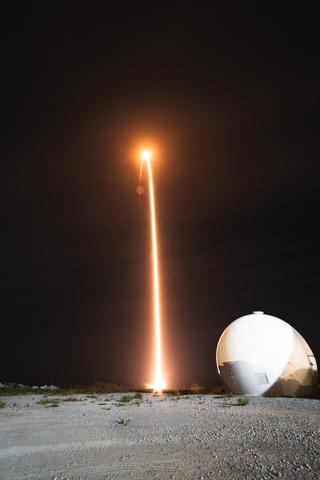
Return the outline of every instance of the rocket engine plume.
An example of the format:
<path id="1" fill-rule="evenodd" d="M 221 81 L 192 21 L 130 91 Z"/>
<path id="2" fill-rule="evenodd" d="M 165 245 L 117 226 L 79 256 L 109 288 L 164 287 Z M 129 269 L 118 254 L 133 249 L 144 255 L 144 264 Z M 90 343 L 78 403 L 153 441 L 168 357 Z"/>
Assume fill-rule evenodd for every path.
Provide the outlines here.
<path id="1" fill-rule="evenodd" d="M 150 192 L 151 220 L 152 239 L 153 251 L 153 267 L 154 289 L 154 302 L 155 324 L 155 369 L 154 384 L 149 386 L 156 392 L 161 392 L 166 386 L 162 376 L 161 346 L 160 321 L 159 287 L 158 274 L 157 242 L 156 235 L 156 226 L 155 213 L 154 198 L 152 176 L 150 161 L 151 156 L 149 151 L 144 151 L 142 154 L 142 159 L 140 169 L 140 186 L 141 184 L 141 175 L 143 162 L 146 161 L 148 169 Z M 140 200 L 140 194 L 139 196 L 139 202 Z"/>

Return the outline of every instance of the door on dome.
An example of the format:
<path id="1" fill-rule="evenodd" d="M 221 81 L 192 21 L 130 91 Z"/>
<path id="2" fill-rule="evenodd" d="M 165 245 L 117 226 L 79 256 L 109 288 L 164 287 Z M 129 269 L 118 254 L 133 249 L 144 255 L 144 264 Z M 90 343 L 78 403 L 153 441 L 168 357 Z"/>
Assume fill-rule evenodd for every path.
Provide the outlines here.
<path id="1" fill-rule="evenodd" d="M 309 370 L 309 375 L 312 387 L 313 386 L 317 386 L 318 382 L 318 378 L 317 365 L 315 358 L 313 355 L 308 355 L 308 359 L 310 367 Z"/>

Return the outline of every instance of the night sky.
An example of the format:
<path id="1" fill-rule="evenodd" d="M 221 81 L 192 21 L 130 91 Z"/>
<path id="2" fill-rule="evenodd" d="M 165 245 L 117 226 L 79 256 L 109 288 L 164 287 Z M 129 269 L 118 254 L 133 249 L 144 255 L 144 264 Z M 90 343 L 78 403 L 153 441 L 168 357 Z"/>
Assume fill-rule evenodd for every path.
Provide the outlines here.
<path id="1" fill-rule="evenodd" d="M 319 362 L 319 238 L 320 172 L 319 139 L 320 127 L 319 9 L 318 2 L 221 2 L 130 2 L 76 1 L 3 2 L 1 18 L 1 247 L 1 315 L 0 382 L 72 384 L 101 381 L 126 386 L 142 386 L 153 381 L 154 362 L 154 335 L 149 190 L 146 168 L 142 180 L 145 191 L 139 208 L 138 186 L 141 148 L 148 147 L 154 152 L 152 164 L 155 192 L 160 270 L 164 373 L 168 387 L 189 387 L 193 381 L 202 386 L 220 385 L 215 360 L 216 345 L 223 330 L 235 319 L 258 309 L 287 321 L 306 339 Z"/>

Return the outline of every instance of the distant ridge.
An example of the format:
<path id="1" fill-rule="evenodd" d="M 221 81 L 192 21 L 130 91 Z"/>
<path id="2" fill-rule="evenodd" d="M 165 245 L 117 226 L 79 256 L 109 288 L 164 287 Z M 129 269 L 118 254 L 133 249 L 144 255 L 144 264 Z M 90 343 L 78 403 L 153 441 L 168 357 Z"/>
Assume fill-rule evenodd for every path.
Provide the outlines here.
<path id="1" fill-rule="evenodd" d="M 109 390 L 120 390 L 119 386 L 113 383 L 99 382 L 99 381 L 91 384 L 91 388 L 92 387 L 96 389 Z"/>

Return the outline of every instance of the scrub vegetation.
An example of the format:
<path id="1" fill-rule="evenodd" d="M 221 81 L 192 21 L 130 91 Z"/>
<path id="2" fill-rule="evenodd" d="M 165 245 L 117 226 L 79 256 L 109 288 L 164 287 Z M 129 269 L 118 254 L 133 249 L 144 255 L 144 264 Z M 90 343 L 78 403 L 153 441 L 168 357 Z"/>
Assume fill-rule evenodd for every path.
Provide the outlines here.
<path id="1" fill-rule="evenodd" d="M 127 403 L 131 401 L 134 397 L 133 397 L 129 395 L 124 395 L 120 398 L 120 402 L 122 402 Z"/>
<path id="2" fill-rule="evenodd" d="M 120 388 L 116 390 L 105 390 L 87 387 L 65 388 L 57 388 L 52 391 L 50 387 L 45 388 L 25 386 L 21 387 L 9 385 L 0 386 L 0 396 L 15 396 L 22 395 L 43 396 L 51 398 L 59 396 L 63 401 L 63 397 L 72 398 L 77 398 L 77 400 L 65 400 L 68 401 L 80 401 L 80 399 L 74 396 L 79 395 L 83 395 L 82 402 L 89 398 L 98 399 L 101 394 L 105 395 L 109 394 L 109 397 L 102 401 L 111 401 L 115 394 L 123 395 L 119 401 L 123 403 L 129 403 L 131 400 L 136 399 L 143 401 L 143 393 L 150 395 L 150 389 L 124 389 Z M 225 402 L 234 396 L 225 388 L 198 388 L 196 394 L 192 388 L 167 389 L 163 392 L 164 398 L 168 396 L 175 400 L 191 398 L 202 400 L 211 396 L 215 399 L 222 398 Z M 315 389 L 314 395 L 306 397 L 305 398 L 320 400 L 320 387 Z M 123 400 L 123 396 L 131 399 L 129 400 Z M 305 397 L 296 397 L 300 399 Z M 295 398 L 293 396 L 289 398 Z M 145 401 L 148 403 L 148 399 Z"/>
<path id="3" fill-rule="evenodd" d="M 54 407 L 58 407 L 59 405 L 60 399 L 52 399 L 44 398 L 46 399 L 41 399 L 35 403 L 40 404 L 45 406 Z"/>
<path id="4" fill-rule="evenodd" d="M 142 398 L 142 394 L 145 393 L 150 394 L 150 389 L 132 389 L 128 388 L 108 389 L 95 388 L 88 386 L 77 386 L 68 388 L 64 387 L 59 387 L 53 390 L 49 387 L 45 388 L 41 387 L 31 387 L 27 385 L 22 387 L 11 385 L 0 386 L 0 396 L 11 395 L 21 395 L 25 394 L 42 395 L 44 394 L 52 396 L 70 396 L 78 394 L 95 397 L 99 394 L 113 394 L 117 393 L 134 395 L 134 398 Z M 224 388 L 218 387 L 220 388 L 200 388 L 196 390 L 198 394 L 214 395 L 228 393 L 228 391 Z M 180 395 L 191 395 L 195 393 L 192 388 L 179 388 Z M 177 389 L 166 389 L 164 394 L 169 395 L 177 395 Z"/>
<path id="5" fill-rule="evenodd" d="M 128 426 L 131 420 L 129 419 L 126 420 L 120 417 L 119 418 L 118 422 L 117 420 L 116 422 L 122 425 L 127 426 Z"/>
<path id="6" fill-rule="evenodd" d="M 53 400 L 49 399 L 45 398 L 47 399 L 41 399 L 36 402 L 37 404 L 46 405 L 53 402 L 51 401 Z"/>

